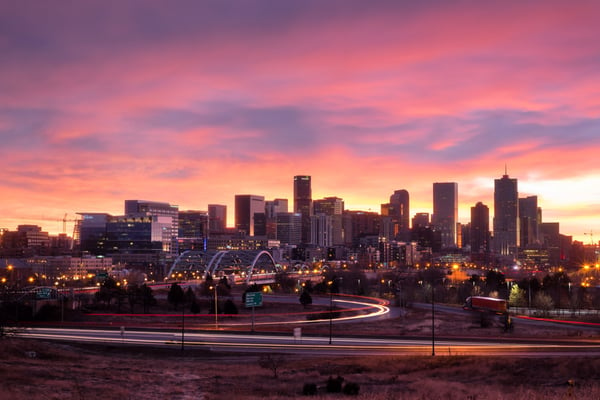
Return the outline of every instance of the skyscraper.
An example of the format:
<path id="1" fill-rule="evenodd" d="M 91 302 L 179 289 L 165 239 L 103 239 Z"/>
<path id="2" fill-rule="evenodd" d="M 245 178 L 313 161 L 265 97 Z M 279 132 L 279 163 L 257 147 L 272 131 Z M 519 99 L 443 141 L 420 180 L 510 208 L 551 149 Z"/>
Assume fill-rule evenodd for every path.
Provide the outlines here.
<path id="1" fill-rule="evenodd" d="M 384 226 L 387 216 L 391 225 L 392 232 L 390 232 L 393 239 L 404 241 L 410 241 L 410 232 L 409 228 L 410 218 L 409 195 L 407 190 L 401 189 L 403 190 L 396 190 L 390 197 L 390 203 L 381 205 L 382 215 L 382 224 Z"/>
<path id="2" fill-rule="evenodd" d="M 264 196 L 250 195 L 235 195 L 235 228 L 243 232 L 250 236 L 255 236 L 255 214 L 262 214 L 262 219 L 264 220 L 265 205 Z M 260 232 L 259 233 L 264 235 L 264 233 Z"/>
<path id="3" fill-rule="evenodd" d="M 506 174 L 500 179 L 495 179 L 494 204 L 493 233 L 493 247 L 496 254 L 503 255 L 507 255 L 516 256 L 519 244 L 519 223 L 518 218 L 519 214 L 518 205 L 518 190 L 517 179 L 511 178 Z"/>
<path id="4" fill-rule="evenodd" d="M 454 182 L 445 182 L 443 183 L 433 183 L 433 207 L 432 224 L 441 234 L 442 244 L 442 248 L 449 248 L 456 247 L 457 243 L 458 196 L 458 185 Z"/>
<path id="5" fill-rule="evenodd" d="M 177 243 L 178 251 L 180 253 L 186 250 L 197 249 L 205 250 L 205 243 L 209 236 L 208 227 L 208 211 L 187 210 L 183 211 L 179 210 L 179 231 Z"/>
<path id="6" fill-rule="evenodd" d="M 178 235 L 179 221 L 178 215 L 179 211 L 178 206 L 169 204 L 168 203 L 142 200 L 125 200 L 124 208 L 126 216 L 144 216 L 167 217 L 170 221 L 170 227 L 162 228 L 167 230 L 161 234 L 163 242 L 163 247 L 164 251 L 171 253 L 175 252 L 176 248 L 175 243 Z"/>
<path id="7" fill-rule="evenodd" d="M 226 228 L 227 224 L 227 205 L 210 204 L 208 205 L 209 227 L 209 232 L 224 232 Z"/>
<path id="8" fill-rule="evenodd" d="M 276 238 L 282 243 L 295 245 L 300 243 L 301 239 L 301 214 L 297 213 L 279 212 L 276 216 Z"/>
<path id="9" fill-rule="evenodd" d="M 302 214 L 302 233 L 301 237 L 302 243 L 309 243 L 311 239 L 311 221 L 310 217 L 312 214 L 312 199 L 311 176 L 303 175 L 294 176 L 294 212 Z"/>
<path id="10" fill-rule="evenodd" d="M 323 199 L 313 201 L 313 214 L 316 216 L 321 214 L 326 215 L 331 217 L 330 222 L 332 224 L 331 231 L 331 241 L 332 245 L 343 245 L 344 243 L 343 221 L 344 203 L 343 199 L 336 197 L 327 197 Z"/>
<path id="11" fill-rule="evenodd" d="M 539 227 L 542 222 L 541 219 L 541 210 L 538 206 L 538 199 L 536 195 L 519 199 L 519 211 L 520 233 L 520 247 L 525 248 L 538 244 L 540 244 L 539 235 Z"/>
<path id="12" fill-rule="evenodd" d="M 478 202 L 475 206 L 471 208 L 470 237 L 471 254 L 484 254 L 489 252 L 489 240 L 490 236 L 489 227 L 489 208 L 481 202 Z"/>
<path id="13" fill-rule="evenodd" d="M 266 234 L 267 238 L 272 239 L 277 239 L 277 215 L 281 213 L 288 213 L 288 199 L 273 199 L 275 200 L 265 201 Z M 294 243 L 296 244 L 300 243 L 300 240 Z"/>

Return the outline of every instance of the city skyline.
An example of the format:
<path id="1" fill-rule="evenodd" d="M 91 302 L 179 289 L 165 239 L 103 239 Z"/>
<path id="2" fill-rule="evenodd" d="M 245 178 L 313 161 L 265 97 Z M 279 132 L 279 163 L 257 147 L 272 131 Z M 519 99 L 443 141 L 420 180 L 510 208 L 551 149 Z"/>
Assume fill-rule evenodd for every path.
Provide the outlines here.
<path id="1" fill-rule="evenodd" d="M 410 193 L 410 217 L 419 212 L 433 213 L 433 182 L 458 182 L 459 222 L 468 223 L 471 207 L 480 201 L 493 211 L 494 183 L 505 171 L 519 182 L 519 197 L 537 196 L 544 222 L 560 222 L 560 232 L 589 244 L 589 233 L 600 230 L 600 165 L 595 161 L 600 142 L 598 45 L 600 5 L 594 2 L 488 2 L 484 4 L 435 2 L 424 4 L 384 1 L 274 2 L 181 1 L 175 7 L 159 1 L 126 1 L 110 8 L 103 2 L 43 5 L 28 1 L 0 5 L 0 49 L 0 132 L 2 165 L 0 172 L 0 228 L 14 229 L 19 224 L 38 224 L 51 233 L 61 232 L 64 213 L 72 220 L 77 212 L 103 212 L 120 215 L 125 199 L 144 199 L 178 204 L 181 210 L 206 209 L 209 203 L 228 205 L 228 225 L 233 227 L 234 195 L 245 193 L 293 201 L 293 175 L 312 175 L 312 199 L 340 196 L 348 210 L 378 211 L 394 191 L 404 189 Z"/>

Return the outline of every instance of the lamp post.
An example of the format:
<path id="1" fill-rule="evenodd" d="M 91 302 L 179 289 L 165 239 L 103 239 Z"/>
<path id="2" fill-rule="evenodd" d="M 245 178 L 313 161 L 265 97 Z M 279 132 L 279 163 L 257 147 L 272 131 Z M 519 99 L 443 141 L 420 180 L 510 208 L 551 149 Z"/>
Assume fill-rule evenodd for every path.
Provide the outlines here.
<path id="1" fill-rule="evenodd" d="M 217 285 L 209 287 L 212 289 L 214 289 L 214 301 L 215 325 L 215 329 L 218 329 L 218 296 L 217 291 L 218 285 Z"/>
<path id="2" fill-rule="evenodd" d="M 329 282 L 330 286 L 330 300 L 329 315 L 330 319 L 329 324 L 329 343 L 331 346 L 332 342 L 332 324 L 333 314 L 332 316 L 333 308 L 333 292 L 331 291 L 333 283 L 332 281 Z"/>
<path id="3" fill-rule="evenodd" d="M 432 356 L 435 356 L 435 308 L 434 303 L 435 305 L 434 290 L 434 282 L 432 279 L 431 291 L 432 289 L 431 303 L 432 323 Z"/>
<path id="4" fill-rule="evenodd" d="M 182 305 L 182 321 L 181 340 L 181 351 L 184 351 L 184 333 L 185 315 L 185 300 Z"/>
<path id="5" fill-rule="evenodd" d="M 337 279 L 342 279 L 340 278 L 333 278 L 332 280 L 328 282 L 330 294 L 329 315 L 330 319 L 329 324 L 329 344 L 332 344 L 332 331 L 333 311 L 333 293 L 334 283 L 335 283 Z"/>

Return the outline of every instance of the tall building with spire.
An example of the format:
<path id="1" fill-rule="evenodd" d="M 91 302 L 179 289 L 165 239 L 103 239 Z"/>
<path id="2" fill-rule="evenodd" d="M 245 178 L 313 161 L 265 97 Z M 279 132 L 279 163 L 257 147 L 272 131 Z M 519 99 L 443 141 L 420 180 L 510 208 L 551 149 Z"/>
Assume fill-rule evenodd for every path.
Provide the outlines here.
<path id="1" fill-rule="evenodd" d="M 510 178 L 506 172 L 501 179 L 495 179 L 494 202 L 493 235 L 493 249 L 496 254 L 507 256 L 517 256 L 518 248 L 520 243 L 519 226 L 519 212 L 518 189 L 517 179 Z"/>
<path id="2" fill-rule="evenodd" d="M 311 176 L 305 175 L 294 176 L 294 212 L 301 214 L 301 241 L 306 244 L 311 242 L 311 225 L 312 203 Z"/>
<path id="3" fill-rule="evenodd" d="M 441 234 L 442 248 L 453 248 L 457 246 L 457 231 L 458 209 L 458 184 L 455 182 L 445 182 L 441 183 L 433 183 L 433 207 L 432 224 Z"/>

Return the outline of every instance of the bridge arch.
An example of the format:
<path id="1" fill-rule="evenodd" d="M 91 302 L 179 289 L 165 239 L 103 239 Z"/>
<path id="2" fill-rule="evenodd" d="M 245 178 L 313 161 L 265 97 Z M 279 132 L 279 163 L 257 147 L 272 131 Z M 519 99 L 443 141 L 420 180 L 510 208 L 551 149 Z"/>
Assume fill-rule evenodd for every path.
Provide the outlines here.
<path id="1" fill-rule="evenodd" d="M 216 253 L 208 265 L 207 272 L 213 275 L 218 275 L 222 272 L 225 276 L 233 274 L 237 276 L 241 276 L 245 280 L 248 285 L 251 282 L 254 275 L 262 273 L 271 274 L 281 271 L 281 267 L 276 264 L 272 256 L 268 251 L 262 250 L 224 250 Z"/>
<path id="2" fill-rule="evenodd" d="M 207 252 L 195 250 L 189 250 L 180 254 L 174 262 L 169 272 L 168 276 L 172 278 L 180 273 L 192 274 L 199 278 L 203 277 L 207 274 L 214 276 L 222 275 L 229 276 L 233 275 L 240 278 L 249 284 L 255 276 L 261 273 L 269 274 L 273 274 L 281 271 L 281 267 L 276 264 L 271 254 L 265 250 L 223 250 L 214 252 Z"/>
<path id="3" fill-rule="evenodd" d="M 196 250 L 188 250 L 183 252 L 176 258 L 171 267 L 167 276 L 171 278 L 175 274 L 180 272 L 191 273 L 199 277 L 199 278 L 205 275 L 208 271 L 209 264 L 213 257 L 213 253 Z"/>

